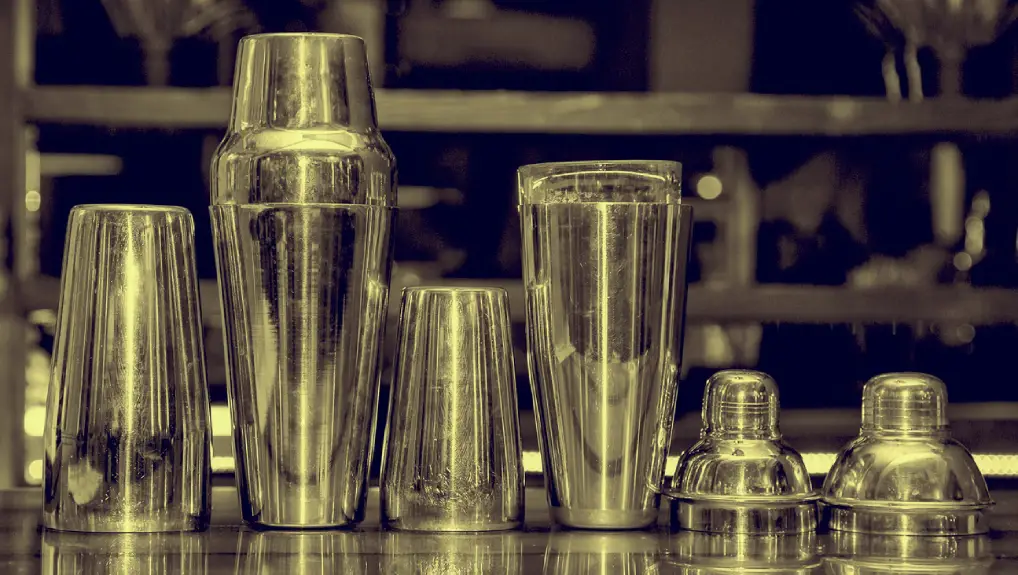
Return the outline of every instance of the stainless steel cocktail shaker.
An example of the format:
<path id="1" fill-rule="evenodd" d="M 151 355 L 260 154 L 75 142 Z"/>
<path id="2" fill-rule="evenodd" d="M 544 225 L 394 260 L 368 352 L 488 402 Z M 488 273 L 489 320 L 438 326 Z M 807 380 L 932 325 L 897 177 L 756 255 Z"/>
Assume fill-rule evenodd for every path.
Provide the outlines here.
<path id="1" fill-rule="evenodd" d="M 519 169 L 519 184 L 529 368 L 552 519 L 571 527 L 606 529 L 642 528 L 655 522 L 675 409 L 681 358 L 686 292 L 686 274 L 693 210 L 680 202 L 680 165 L 673 162 L 584 162 L 525 166 Z"/>
<path id="2" fill-rule="evenodd" d="M 378 396 L 382 336 L 385 322 L 391 259 L 391 229 L 395 207 L 396 171 L 394 157 L 378 130 L 363 41 L 358 37 L 328 34 L 268 34 L 245 37 L 240 44 L 236 68 L 233 109 L 229 129 L 212 162 L 211 211 L 224 322 L 229 398 L 233 419 L 239 492 L 245 521 L 267 527 L 316 528 L 353 525 L 363 518 Z"/>

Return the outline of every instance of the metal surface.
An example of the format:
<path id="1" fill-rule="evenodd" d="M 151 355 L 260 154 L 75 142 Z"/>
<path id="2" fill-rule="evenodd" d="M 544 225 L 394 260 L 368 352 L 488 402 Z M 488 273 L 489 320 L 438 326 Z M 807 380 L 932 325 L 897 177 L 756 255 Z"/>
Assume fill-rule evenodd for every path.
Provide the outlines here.
<path id="1" fill-rule="evenodd" d="M 987 529 L 985 510 L 993 504 L 986 483 L 971 455 L 961 444 L 951 438 L 946 414 L 947 396 L 945 383 L 932 376 L 918 373 L 893 373 L 874 377 L 864 386 L 861 434 L 843 448 L 827 477 L 823 489 L 824 519 L 832 530 L 903 535 L 964 535 L 985 533 Z"/>
<path id="2" fill-rule="evenodd" d="M 43 525 L 49 529 L 91 532 L 139 532 L 201 530 L 208 526 L 211 437 L 200 307 L 195 269 L 194 232 L 191 214 L 183 208 L 127 205 L 86 205 L 73 208 L 69 219 L 48 396 L 44 446 L 45 477 Z"/>
<path id="3" fill-rule="evenodd" d="M 382 522 L 387 528 L 421 531 L 486 531 L 521 527 L 524 515 L 524 485 L 510 316 L 506 291 L 498 288 L 457 288 L 417 287 L 404 289 L 397 339 L 397 347 L 380 478 Z"/>
<path id="4" fill-rule="evenodd" d="M 525 166 L 519 169 L 519 184 L 529 369 L 549 499 L 555 521 L 571 527 L 603 529 L 643 528 L 655 521 L 674 414 L 680 368 L 686 295 L 686 273 L 693 209 L 680 204 L 680 165 L 673 162 L 583 162 Z"/>
<path id="5" fill-rule="evenodd" d="M 365 488 L 372 450 L 392 253 L 391 236 L 396 180 L 394 157 L 377 130 L 363 42 L 357 37 L 323 34 L 267 34 L 243 38 L 239 49 L 231 126 L 212 161 L 212 219 L 226 343 L 228 393 L 233 417 L 238 476 L 246 521 L 268 527 L 334 527 L 355 524 L 364 518 Z"/>
<path id="6" fill-rule="evenodd" d="M 673 527 L 686 530 L 721 533 L 777 534 L 815 531 L 817 523 L 816 501 L 819 495 L 813 490 L 808 471 L 800 455 L 784 441 L 779 429 L 779 396 L 776 383 L 768 374 L 746 370 L 726 370 L 717 373 L 708 380 L 704 394 L 701 439 L 681 456 L 666 496 L 670 497 Z"/>
<path id="7" fill-rule="evenodd" d="M 837 538 L 856 534 L 836 532 L 825 535 L 801 534 L 771 537 L 669 532 L 665 527 L 646 531 L 608 532 L 556 529 L 551 523 L 544 488 L 527 488 L 526 530 L 482 533 L 429 533 L 381 530 L 378 488 L 369 490 L 366 521 L 353 530 L 327 531 L 256 531 L 244 528 L 236 488 L 223 486 L 212 489 L 213 511 L 212 527 L 204 533 L 187 534 L 183 543 L 158 544 L 174 538 L 159 534 L 118 538 L 125 542 L 116 553 L 109 552 L 111 537 L 87 536 L 71 539 L 69 545 L 54 545 L 51 531 L 40 537 L 37 526 L 41 500 L 39 489 L 0 490 L 0 571 L 7 573 L 45 573 L 47 548 L 57 547 L 64 554 L 77 553 L 83 563 L 92 554 L 91 570 L 67 568 L 69 573 L 128 573 L 138 575 L 161 573 L 178 565 L 197 566 L 171 572 L 215 575 L 352 573 L 379 574 L 426 573 L 432 575 L 488 573 L 553 574 L 621 574 L 644 573 L 660 575 L 746 573 L 950 573 L 947 563 L 965 566 L 967 549 L 977 548 L 971 572 L 1018 574 L 1018 491 L 1000 489 L 995 493 L 1000 503 L 991 518 L 992 537 L 898 537 L 868 534 L 859 538 L 865 545 L 841 545 Z M 659 520 L 666 527 L 668 514 L 662 510 Z"/>

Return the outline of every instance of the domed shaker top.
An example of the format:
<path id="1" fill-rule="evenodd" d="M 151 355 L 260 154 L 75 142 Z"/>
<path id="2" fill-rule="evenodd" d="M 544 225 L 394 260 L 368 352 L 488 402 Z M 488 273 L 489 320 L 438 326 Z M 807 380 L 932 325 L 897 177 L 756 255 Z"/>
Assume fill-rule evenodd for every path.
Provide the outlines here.
<path id="1" fill-rule="evenodd" d="M 920 373 L 889 373 L 872 378 L 864 387 L 860 435 L 846 445 L 838 456 L 827 477 L 823 489 L 824 519 L 831 530 L 902 535 L 952 535 L 985 533 L 987 529 L 984 511 L 992 505 L 985 479 L 966 448 L 951 438 L 946 414 L 947 392 L 943 382 L 933 376 Z"/>
<path id="2" fill-rule="evenodd" d="M 688 530 L 721 533 L 792 533 L 815 530 L 816 525 L 816 496 L 801 456 L 783 441 L 778 424 L 779 406 L 777 385 L 766 373 L 746 370 L 725 370 L 717 373 L 709 379 L 705 388 L 701 439 L 681 456 L 667 495 L 672 499 L 671 513 L 673 527 Z"/>

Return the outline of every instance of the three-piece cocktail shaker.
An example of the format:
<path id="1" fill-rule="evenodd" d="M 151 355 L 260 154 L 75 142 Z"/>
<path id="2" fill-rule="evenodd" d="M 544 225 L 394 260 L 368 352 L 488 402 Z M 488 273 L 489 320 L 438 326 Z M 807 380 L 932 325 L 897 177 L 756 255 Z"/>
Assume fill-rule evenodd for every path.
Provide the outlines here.
<path id="1" fill-rule="evenodd" d="M 374 435 L 391 260 L 391 229 L 395 211 L 396 170 L 394 157 L 378 130 L 363 41 L 357 37 L 325 34 L 270 34 L 245 37 L 240 43 L 234 87 L 234 102 L 228 132 L 214 156 L 211 173 L 211 211 L 226 341 L 228 393 L 234 428 L 236 469 L 244 519 L 251 523 L 274 527 L 338 527 L 362 521 Z"/>

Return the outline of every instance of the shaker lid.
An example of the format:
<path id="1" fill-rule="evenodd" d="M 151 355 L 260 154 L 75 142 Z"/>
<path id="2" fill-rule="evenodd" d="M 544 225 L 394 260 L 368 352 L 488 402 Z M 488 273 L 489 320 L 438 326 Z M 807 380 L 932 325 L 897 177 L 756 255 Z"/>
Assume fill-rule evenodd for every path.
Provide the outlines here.
<path id="1" fill-rule="evenodd" d="M 864 387 L 860 435 L 842 450 L 827 476 L 823 489 L 824 520 L 832 530 L 899 535 L 953 535 L 986 533 L 987 527 L 984 512 L 992 503 L 984 477 L 967 449 L 949 436 L 946 385 L 935 376 L 919 373 L 891 373 L 873 377 Z"/>
<path id="2" fill-rule="evenodd" d="M 777 385 L 768 374 L 748 370 L 729 370 L 719 372 L 709 379 L 705 391 L 701 439 L 681 456 L 668 493 L 672 500 L 672 524 L 680 529 L 721 533 L 792 533 L 815 530 L 816 518 L 815 503 L 817 496 L 813 490 L 808 472 L 800 455 L 782 440 L 778 422 L 779 409 Z"/>

